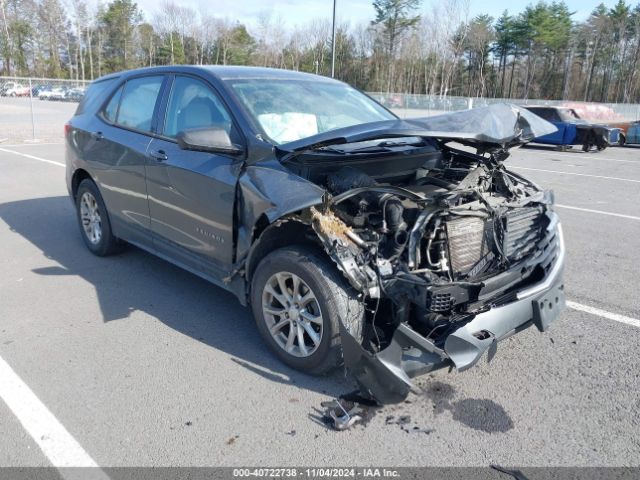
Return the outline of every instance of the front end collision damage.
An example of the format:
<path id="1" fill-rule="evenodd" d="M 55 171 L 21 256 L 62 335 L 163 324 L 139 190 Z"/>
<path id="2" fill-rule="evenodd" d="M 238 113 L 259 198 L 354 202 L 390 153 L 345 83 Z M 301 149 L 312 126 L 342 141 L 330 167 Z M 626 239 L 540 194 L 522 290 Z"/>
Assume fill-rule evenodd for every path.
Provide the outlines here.
<path id="1" fill-rule="evenodd" d="M 394 123 L 393 136 L 378 126 L 370 135 L 360 126 L 353 135 L 346 134 L 333 140 L 320 139 L 307 150 L 298 142 L 290 151 L 275 151 L 277 158 L 247 165 L 240 179 L 237 199 L 236 268 L 230 278 L 245 277 L 245 287 L 253 269 L 263 255 L 286 238 L 277 231 L 295 232 L 296 241 L 316 243 L 322 248 L 369 307 L 368 333 L 363 339 L 352 337 L 349 326 L 341 323 L 340 330 L 345 367 L 358 384 L 362 393 L 383 404 L 403 402 L 412 387 L 412 378 L 447 366 L 462 371 L 472 367 L 487 350 L 492 358 L 498 341 L 532 325 L 544 332 L 565 305 L 562 278 L 564 247 L 560 225 L 552 209 L 553 195 L 504 168 L 502 162 L 508 155 L 507 150 L 553 128 L 537 117 L 522 113 L 510 105 L 415 121 L 405 128 L 406 133 L 416 137 L 418 124 L 425 136 L 410 147 L 423 156 L 424 166 L 407 175 L 377 179 L 375 174 L 399 163 L 385 141 L 385 148 L 363 156 L 347 150 L 337 153 L 334 146 L 400 136 L 401 127 Z M 311 150 L 319 158 L 335 157 L 335 168 L 299 166 L 294 162 Z M 450 139 L 476 147 L 478 155 L 447 147 Z"/>

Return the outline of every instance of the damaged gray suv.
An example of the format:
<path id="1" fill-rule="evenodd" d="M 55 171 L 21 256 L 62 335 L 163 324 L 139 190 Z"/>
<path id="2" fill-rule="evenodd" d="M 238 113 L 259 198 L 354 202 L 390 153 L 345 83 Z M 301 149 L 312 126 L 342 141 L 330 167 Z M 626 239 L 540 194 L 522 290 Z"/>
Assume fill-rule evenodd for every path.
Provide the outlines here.
<path id="1" fill-rule="evenodd" d="M 383 404 L 403 401 L 412 386 L 411 378 L 446 366 L 462 371 L 474 365 L 486 351 L 491 358 L 499 341 L 530 326 L 544 332 L 564 308 L 562 229 L 553 208 L 553 195 L 505 167 L 509 149 L 556 130 L 554 126 L 525 110 L 505 104 L 422 119 L 402 120 L 364 94 L 343 83 L 322 77 L 289 71 L 242 67 L 184 67 L 149 68 L 106 76 L 94 82 L 65 129 L 67 156 L 66 178 L 85 245 L 96 255 L 109 255 L 128 243 L 153 253 L 234 293 L 243 305 L 250 304 L 263 340 L 286 365 L 317 375 L 343 364 L 363 394 Z"/>

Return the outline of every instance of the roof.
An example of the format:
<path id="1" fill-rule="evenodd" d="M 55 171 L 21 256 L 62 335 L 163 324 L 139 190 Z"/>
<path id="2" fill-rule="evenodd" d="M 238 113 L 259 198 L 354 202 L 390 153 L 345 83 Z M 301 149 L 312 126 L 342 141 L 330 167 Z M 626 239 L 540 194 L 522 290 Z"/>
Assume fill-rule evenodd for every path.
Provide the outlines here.
<path id="1" fill-rule="evenodd" d="M 262 67 L 215 65 L 175 65 L 171 66 L 165 66 L 149 67 L 119 72 L 103 76 L 99 80 L 117 77 L 125 75 L 127 76 L 144 73 L 184 72 L 185 73 L 207 73 L 214 76 L 223 81 L 239 79 L 259 79 L 264 80 L 269 79 L 288 80 L 311 81 L 319 81 L 341 83 L 337 80 L 328 77 L 290 70 Z"/>

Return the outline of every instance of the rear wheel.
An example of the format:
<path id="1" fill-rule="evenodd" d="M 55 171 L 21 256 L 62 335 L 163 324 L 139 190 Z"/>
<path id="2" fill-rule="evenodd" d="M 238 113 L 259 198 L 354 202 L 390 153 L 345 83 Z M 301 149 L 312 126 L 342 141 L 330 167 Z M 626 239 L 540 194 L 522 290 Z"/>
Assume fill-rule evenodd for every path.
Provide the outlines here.
<path id="1" fill-rule="evenodd" d="M 117 238 L 113 236 L 107 210 L 103 200 L 97 187 L 93 181 L 89 179 L 85 179 L 80 184 L 77 190 L 76 197 L 76 208 L 78 221 L 84 243 L 91 252 L 99 256 L 106 256 L 116 252 L 120 249 L 121 245 Z"/>
<path id="2" fill-rule="evenodd" d="M 253 276 L 251 292 L 251 304 L 259 332 L 274 353 L 286 364 L 293 368 L 312 374 L 323 374 L 340 365 L 342 358 L 339 326 L 341 321 L 353 336 L 360 340 L 364 315 L 364 307 L 354 291 L 330 261 L 312 249 L 302 246 L 281 248 L 266 256 L 258 266 Z"/>
<path id="3" fill-rule="evenodd" d="M 618 141 L 618 146 L 624 146 L 626 142 L 626 139 L 624 135 L 620 133 Z"/>

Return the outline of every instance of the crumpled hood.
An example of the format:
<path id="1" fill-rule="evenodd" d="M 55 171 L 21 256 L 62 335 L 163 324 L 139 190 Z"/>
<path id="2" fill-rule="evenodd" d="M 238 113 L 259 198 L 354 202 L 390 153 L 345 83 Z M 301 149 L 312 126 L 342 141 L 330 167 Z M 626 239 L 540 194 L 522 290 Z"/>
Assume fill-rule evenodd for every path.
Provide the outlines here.
<path id="1" fill-rule="evenodd" d="M 526 143 L 537 137 L 549 134 L 558 130 L 554 125 L 529 111 L 512 104 L 500 103 L 485 107 L 429 117 L 400 120 L 393 120 L 361 124 L 334 130 L 284 144 L 277 147 L 280 151 L 291 152 L 333 145 L 404 136 L 428 137 L 446 140 L 454 140 L 480 147 L 498 147 L 507 148 Z"/>

